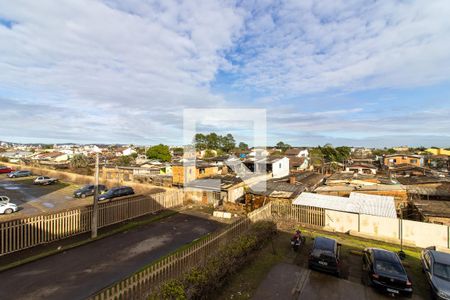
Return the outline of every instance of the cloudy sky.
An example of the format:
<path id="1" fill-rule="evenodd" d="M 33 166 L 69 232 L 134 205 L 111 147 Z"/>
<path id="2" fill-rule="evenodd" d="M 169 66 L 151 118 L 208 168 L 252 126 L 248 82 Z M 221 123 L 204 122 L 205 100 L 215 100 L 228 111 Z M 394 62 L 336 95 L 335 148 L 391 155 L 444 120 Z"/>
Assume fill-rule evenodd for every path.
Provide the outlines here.
<path id="1" fill-rule="evenodd" d="M 421 1 L 307 1 L 218 1 L 76 0 L 40 1 L 0 0 L 0 139 L 18 142 L 80 142 L 152 144 L 159 143 L 182 144 L 183 108 L 258 108 L 267 110 L 268 143 L 282 140 L 294 145 L 340 144 L 378 146 L 404 145 L 450 146 L 450 4 L 449 0 Z M 239 139 L 248 139 L 249 123 L 244 121 L 231 124 L 224 122 L 222 130 L 231 132 Z"/>

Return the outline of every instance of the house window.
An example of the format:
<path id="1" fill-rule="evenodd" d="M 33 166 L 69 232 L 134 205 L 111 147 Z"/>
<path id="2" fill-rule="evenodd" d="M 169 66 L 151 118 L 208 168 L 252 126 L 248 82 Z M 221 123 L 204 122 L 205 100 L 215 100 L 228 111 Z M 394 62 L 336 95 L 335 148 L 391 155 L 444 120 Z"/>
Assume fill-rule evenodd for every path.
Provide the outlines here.
<path id="1" fill-rule="evenodd" d="M 417 163 L 417 159 L 412 159 L 411 158 L 410 163 L 415 164 Z"/>
<path id="2" fill-rule="evenodd" d="M 200 168 L 199 170 L 199 174 L 205 174 L 206 172 L 204 168 Z"/>
<path id="3" fill-rule="evenodd" d="M 220 192 L 213 192 L 213 196 L 214 200 L 220 200 Z"/>
<path id="4" fill-rule="evenodd" d="M 279 163 L 279 167 L 281 170 L 282 165 L 283 164 Z"/>

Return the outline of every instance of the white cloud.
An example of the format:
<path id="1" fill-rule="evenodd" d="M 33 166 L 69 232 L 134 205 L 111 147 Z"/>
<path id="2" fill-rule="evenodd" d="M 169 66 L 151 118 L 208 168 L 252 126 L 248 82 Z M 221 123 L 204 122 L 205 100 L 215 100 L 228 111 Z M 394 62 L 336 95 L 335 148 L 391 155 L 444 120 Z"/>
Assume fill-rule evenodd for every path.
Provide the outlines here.
<path id="1" fill-rule="evenodd" d="M 42 125 L 42 134 L 52 137 L 61 136 L 68 132 L 67 125 L 79 129 L 79 135 L 94 134 L 92 128 L 85 125 L 92 121 L 101 124 L 98 136 L 112 135 L 117 138 L 117 132 L 139 132 L 139 137 L 150 140 L 157 136 L 173 134 L 173 126 L 163 120 L 168 119 L 174 121 L 173 114 L 181 115 L 182 107 L 206 107 L 226 104 L 223 98 L 210 92 L 209 85 L 222 65 L 226 65 L 222 52 L 231 46 L 242 25 L 243 19 L 241 12 L 230 3 L 218 1 L 164 1 L 160 3 L 151 1 L 132 1 L 125 4 L 120 1 L 61 1 L 56 5 L 54 1 L 2 1 L 0 15 L 3 19 L 15 21 L 11 29 L 0 25 L 0 92 L 4 91 L 2 98 L 15 101 L 19 107 L 25 103 L 47 105 L 48 109 L 36 114 L 31 113 L 28 118 Z M 11 135 L 12 126 L 20 126 L 15 124 L 3 126 L 0 133 Z M 15 122 L 3 110 L 0 114 L 10 124 Z M 64 110 L 68 115 L 62 117 L 56 108 Z M 63 121 L 75 115 L 72 124 Z M 122 135 L 120 140 L 126 140 L 130 136 Z M 53 123 L 61 128 L 52 128 Z"/>
<path id="2" fill-rule="evenodd" d="M 361 90 L 373 88 L 414 87 L 447 81 L 450 77 L 450 12 L 450 4 L 447 0 L 433 1 L 418 0 L 414 1 L 294 1 L 282 1 L 254 11 L 253 16 L 246 24 L 246 36 L 240 40 L 239 51 L 232 56 L 240 66 L 238 73 L 238 84 L 242 87 L 255 87 L 266 91 L 291 95 L 338 89 L 345 90 Z"/>

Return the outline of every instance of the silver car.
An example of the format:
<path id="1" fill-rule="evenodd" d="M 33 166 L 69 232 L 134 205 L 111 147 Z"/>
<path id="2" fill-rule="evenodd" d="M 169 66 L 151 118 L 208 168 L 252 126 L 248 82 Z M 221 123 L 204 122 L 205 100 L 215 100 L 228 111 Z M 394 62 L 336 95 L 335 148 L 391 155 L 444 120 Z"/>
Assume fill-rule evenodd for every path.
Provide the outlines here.
<path id="1" fill-rule="evenodd" d="M 433 295 L 437 299 L 450 299 L 450 254 L 438 251 L 435 250 L 435 247 L 430 247 L 423 250 L 421 257 L 422 267 L 425 274 Z"/>

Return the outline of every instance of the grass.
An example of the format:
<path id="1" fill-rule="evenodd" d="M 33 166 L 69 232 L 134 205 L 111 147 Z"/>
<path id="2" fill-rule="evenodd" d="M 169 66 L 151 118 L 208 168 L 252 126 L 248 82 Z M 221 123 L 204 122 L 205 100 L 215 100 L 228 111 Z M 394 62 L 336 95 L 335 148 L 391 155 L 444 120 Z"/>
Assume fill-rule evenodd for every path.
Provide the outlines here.
<path id="1" fill-rule="evenodd" d="M 289 254 L 292 253 L 289 243 L 285 242 L 290 239 L 290 235 L 285 233 L 280 233 L 273 239 L 273 249 L 271 243 L 268 243 L 260 252 L 255 254 L 255 257 L 251 263 L 246 266 L 231 279 L 224 288 L 218 298 L 219 300 L 232 299 L 250 299 L 255 291 L 272 267 L 279 263 L 290 259 Z"/>
<path id="2" fill-rule="evenodd" d="M 140 226 L 146 225 L 151 223 L 156 222 L 162 219 L 167 218 L 178 213 L 178 211 L 163 211 L 155 216 L 153 216 L 147 219 L 136 221 L 131 221 L 119 227 L 114 229 L 98 235 L 96 238 L 92 239 L 90 238 L 67 245 L 58 249 L 46 251 L 8 264 L 0 267 L 0 272 L 28 263 L 65 251 L 71 249 L 102 239 L 119 233 L 125 232 Z"/>

